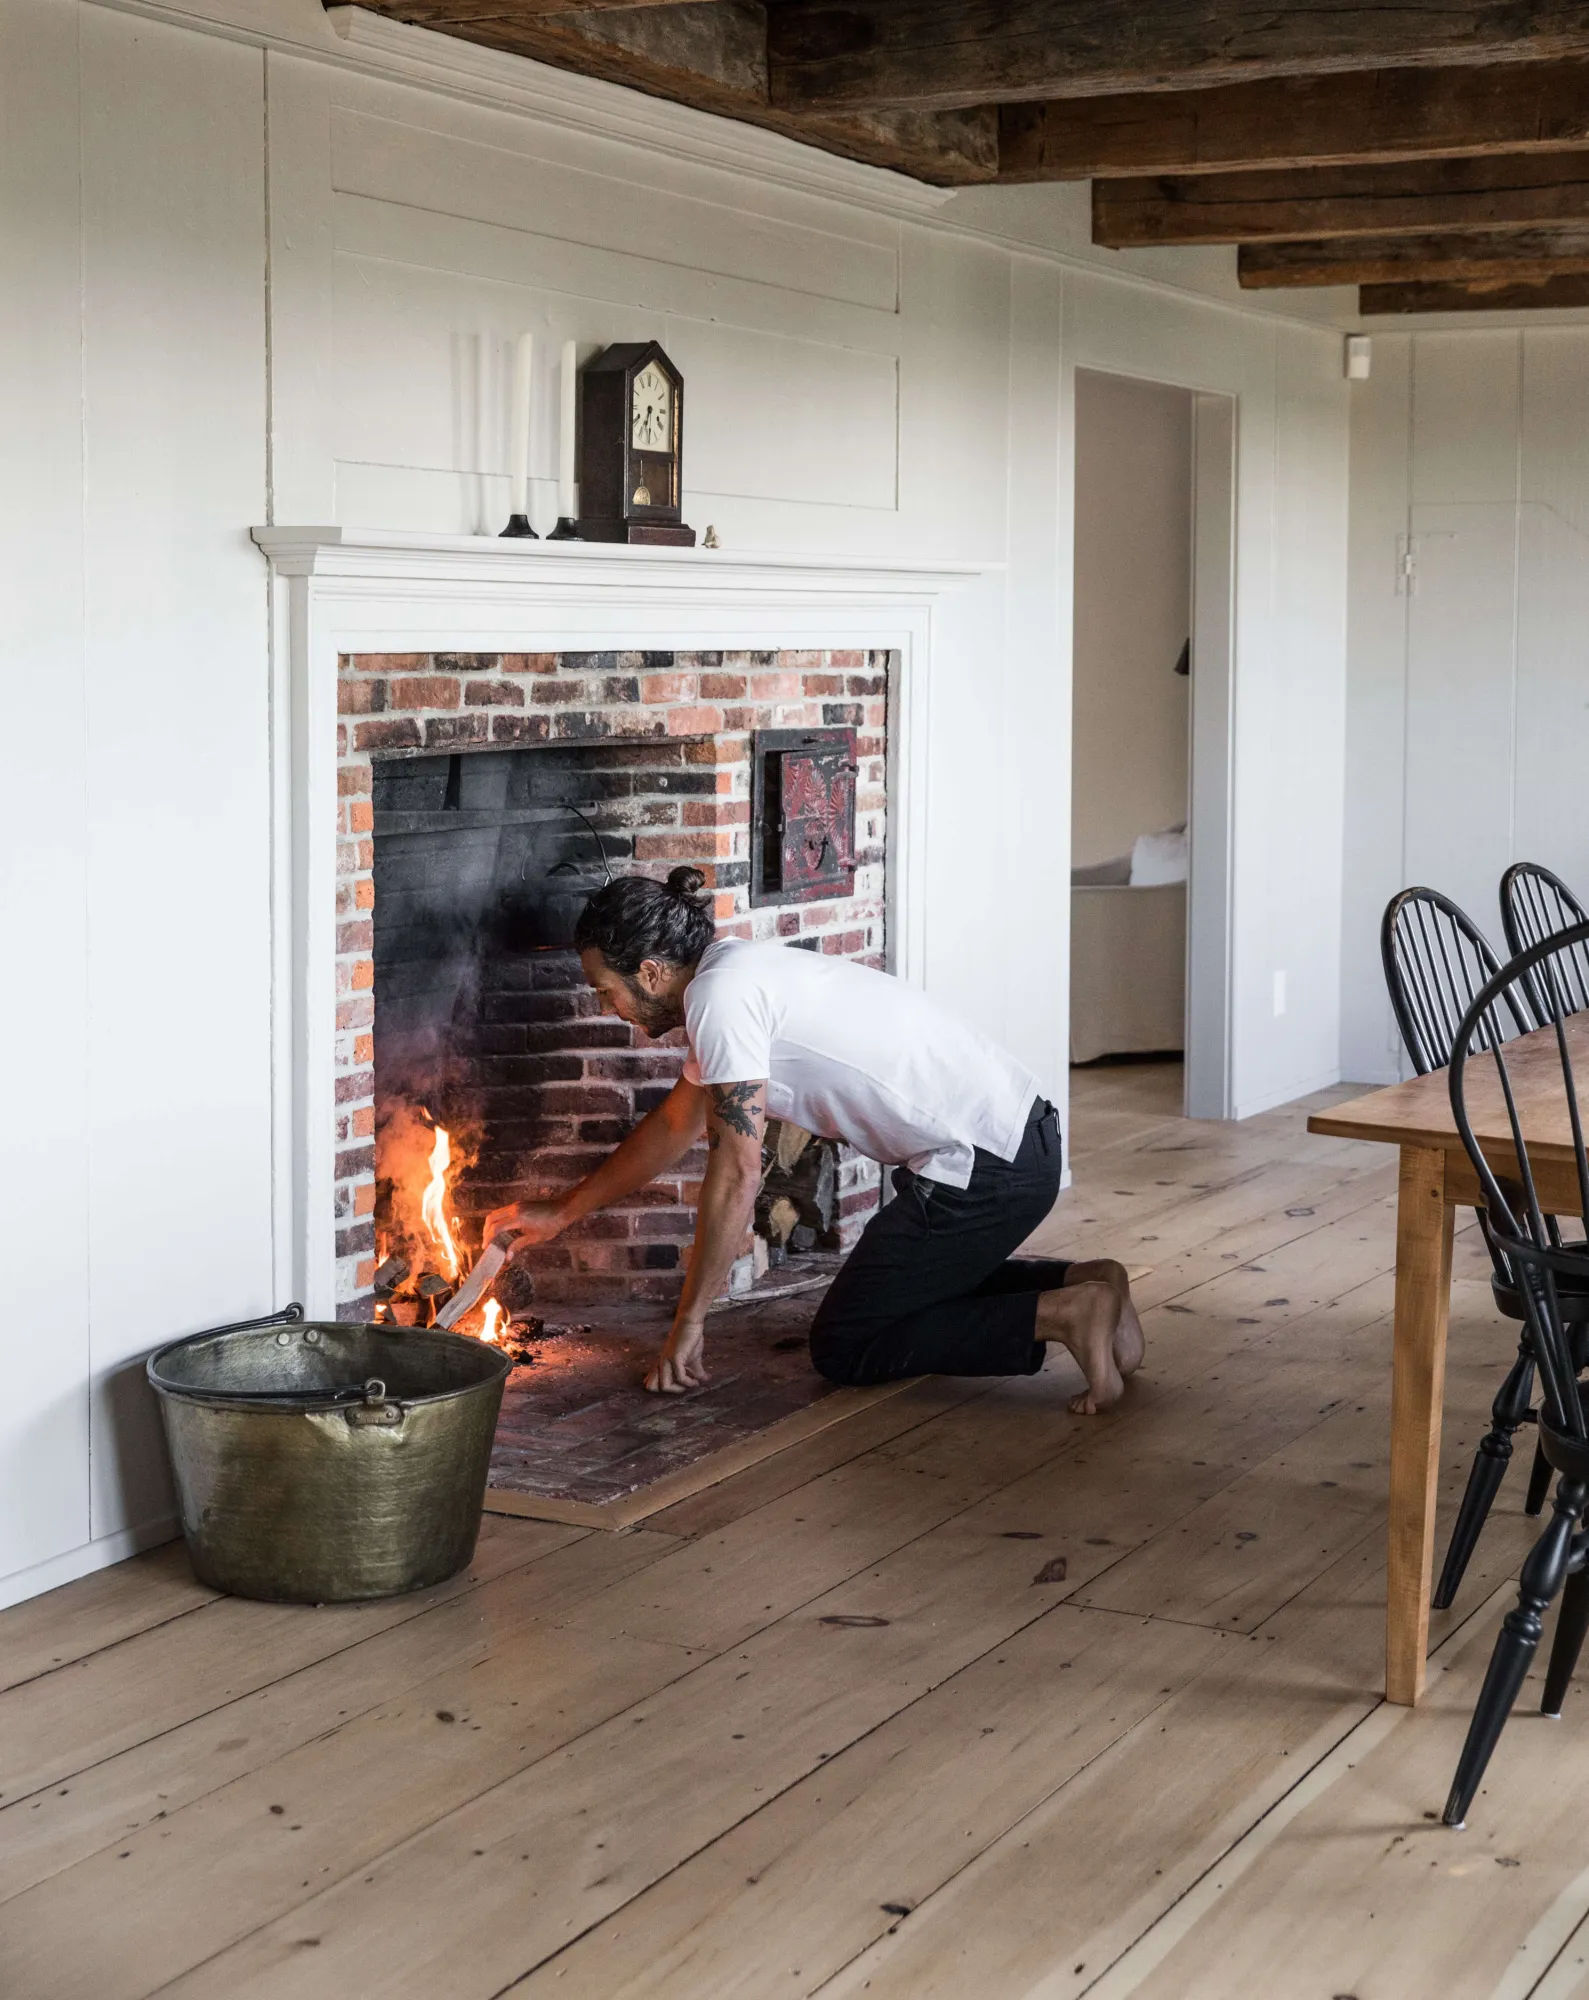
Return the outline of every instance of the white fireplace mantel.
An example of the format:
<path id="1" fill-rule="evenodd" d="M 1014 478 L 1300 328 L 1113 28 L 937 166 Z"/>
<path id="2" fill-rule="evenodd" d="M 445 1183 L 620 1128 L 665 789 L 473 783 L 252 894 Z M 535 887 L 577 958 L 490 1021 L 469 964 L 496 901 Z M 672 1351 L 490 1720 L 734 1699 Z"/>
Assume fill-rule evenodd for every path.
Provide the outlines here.
<path id="1" fill-rule="evenodd" d="M 927 738 L 937 611 L 944 596 L 1003 566 L 991 563 L 562 543 L 306 525 L 252 530 L 271 572 L 275 1274 L 278 1296 L 302 1299 L 312 1316 L 333 1317 L 335 1245 L 333 1209 L 338 658 L 348 652 L 891 649 L 900 659 L 890 690 L 888 928 L 891 963 L 905 977 L 920 979 L 923 967 L 923 863 L 927 817 Z"/>

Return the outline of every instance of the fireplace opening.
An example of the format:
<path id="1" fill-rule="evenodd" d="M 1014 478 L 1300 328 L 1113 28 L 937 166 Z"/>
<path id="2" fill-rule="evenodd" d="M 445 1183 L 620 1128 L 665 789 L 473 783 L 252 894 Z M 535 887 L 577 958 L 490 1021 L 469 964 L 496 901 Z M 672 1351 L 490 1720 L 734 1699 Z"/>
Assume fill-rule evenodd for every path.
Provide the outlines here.
<path id="1" fill-rule="evenodd" d="M 625 1023 L 599 1017 L 571 944 L 583 902 L 615 872 L 634 868 L 637 832 L 677 814 L 680 800 L 708 796 L 716 778 L 686 763 L 688 743 L 604 742 L 376 760 L 373 772 L 376 1227 L 378 1303 L 429 1317 L 455 1286 L 479 1245 L 483 1218 L 495 1206 L 567 1185 L 598 1160 L 670 1086 L 680 1059 L 674 1050 L 640 1049 Z M 635 1198 L 644 1214 L 588 1217 L 573 1242 L 540 1246 L 516 1258 L 494 1290 L 509 1318 L 539 1302 L 661 1295 L 644 1281 L 677 1273 L 688 1231 L 683 1178 Z M 440 1132 L 446 1134 L 439 1227 L 425 1213 Z M 592 1255 L 609 1229 L 613 1255 Z"/>
<path id="2" fill-rule="evenodd" d="M 571 943 L 584 900 L 613 875 L 636 870 L 661 877 L 681 861 L 703 868 L 719 932 L 883 962 L 887 654 L 357 655 L 342 661 L 337 1210 L 340 1293 L 356 1311 L 428 1326 L 468 1284 L 491 1209 L 569 1186 L 594 1167 L 673 1086 L 683 1061 L 682 1035 L 659 1045 L 599 1012 Z M 472 1303 L 460 1330 L 495 1337 L 596 1318 L 602 1305 L 673 1302 L 682 1281 L 706 1153 L 699 1148 L 662 1179 L 541 1246 L 526 1246 Z M 877 1168 L 833 1143 L 773 1124 L 753 1233 L 734 1271 L 733 1289 L 790 1282 L 850 1245 L 876 1203 Z M 790 870 L 771 898 L 755 870 L 772 849 L 778 812 Z M 804 759 L 833 761 L 831 794 L 811 793 Z M 799 778 L 766 784 L 769 757 L 779 757 Z"/>

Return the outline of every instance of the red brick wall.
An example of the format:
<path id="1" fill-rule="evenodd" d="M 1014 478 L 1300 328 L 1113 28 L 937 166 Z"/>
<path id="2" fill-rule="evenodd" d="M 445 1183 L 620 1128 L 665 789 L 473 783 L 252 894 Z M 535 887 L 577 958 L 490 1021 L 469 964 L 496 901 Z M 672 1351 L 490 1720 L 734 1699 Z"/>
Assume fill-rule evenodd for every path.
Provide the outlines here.
<path id="1" fill-rule="evenodd" d="M 336 1135 L 337 1296 L 342 1309 L 366 1304 L 375 1260 L 374 923 L 372 758 L 612 741 L 620 760 L 652 773 L 597 823 L 632 842 L 633 869 L 660 876 L 686 860 L 706 873 L 721 935 L 817 939 L 822 950 L 883 963 L 888 654 L 841 652 L 352 655 L 340 661 Z M 498 995 L 481 1041 L 484 1060 L 519 1068 L 534 1088 L 534 1113 L 516 1157 L 501 1147 L 460 1184 L 458 1209 L 467 1219 L 523 1191 L 527 1179 L 565 1185 L 597 1162 L 676 1077 L 682 1052 L 642 1045 L 620 1024 L 596 1021 L 574 959 L 556 954 L 525 966 L 523 1005 Z M 853 896 L 815 904 L 749 909 L 750 735 L 755 729 L 845 725 L 858 729 L 857 874 Z M 679 1285 L 702 1162 L 693 1160 L 622 1208 L 593 1217 L 535 1255 L 537 1291 L 543 1298 L 673 1297 Z M 843 1170 L 845 1236 L 851 1241 L 876 1201 L 877 1170 L 854 1158 Z"/>

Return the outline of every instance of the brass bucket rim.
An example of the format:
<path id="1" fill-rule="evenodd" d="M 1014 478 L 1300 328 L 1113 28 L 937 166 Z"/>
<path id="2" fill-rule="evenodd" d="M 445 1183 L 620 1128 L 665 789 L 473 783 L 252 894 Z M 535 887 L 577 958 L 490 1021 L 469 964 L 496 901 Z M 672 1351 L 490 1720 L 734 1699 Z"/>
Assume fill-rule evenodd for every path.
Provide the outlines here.
<path id="1" fill-rule="evenodd" d="M 273 1326 L 299 1331 L 372 1332 L 386 1339 L 417 1347 L 467 1347 L 473 1357 L 490 1364 L 473 1381 L 416 1393 L 388 1394 L 387 1401 L 408 1408 L 430 1407 L 479 1393 L 494 1382 L 503 1383 L 514 1367 L 511 1357 L 491 1344 L 441 1328 L 409 1328 L 377 1322 L 308 1320 L 281 1315 L 228 1327 L 205 1329 L 163 1344 L 147 1357 L 146 1378 L 158 1397 L 214 1408 L 289 1418 L 346 1411 L 353 1392 L 328 1391 L 322 1396 L 251 1390 L 225 1390 L 168 1379 L 162 1365 L 181 1351 Z M 358 1385 L 357 1393 L 362 1399 L 365 1386 Z"/>

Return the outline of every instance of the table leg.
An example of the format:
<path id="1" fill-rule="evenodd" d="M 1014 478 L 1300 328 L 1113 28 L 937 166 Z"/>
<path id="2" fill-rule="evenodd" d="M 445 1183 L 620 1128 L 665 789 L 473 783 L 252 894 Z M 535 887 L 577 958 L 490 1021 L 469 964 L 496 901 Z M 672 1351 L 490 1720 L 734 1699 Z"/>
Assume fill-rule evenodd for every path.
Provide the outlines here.
<path id="1" fill-rule="evenodd" d="M 1389 1492 L 1386 1694 L 1391 1702 L 1414 1706 L 1424 1691 L 1452 1260 L 1453 1210 L 1447 1198 L 1444 1153 L 1410 1146 L 1401 1150 L 1398 1198 Z"/>

